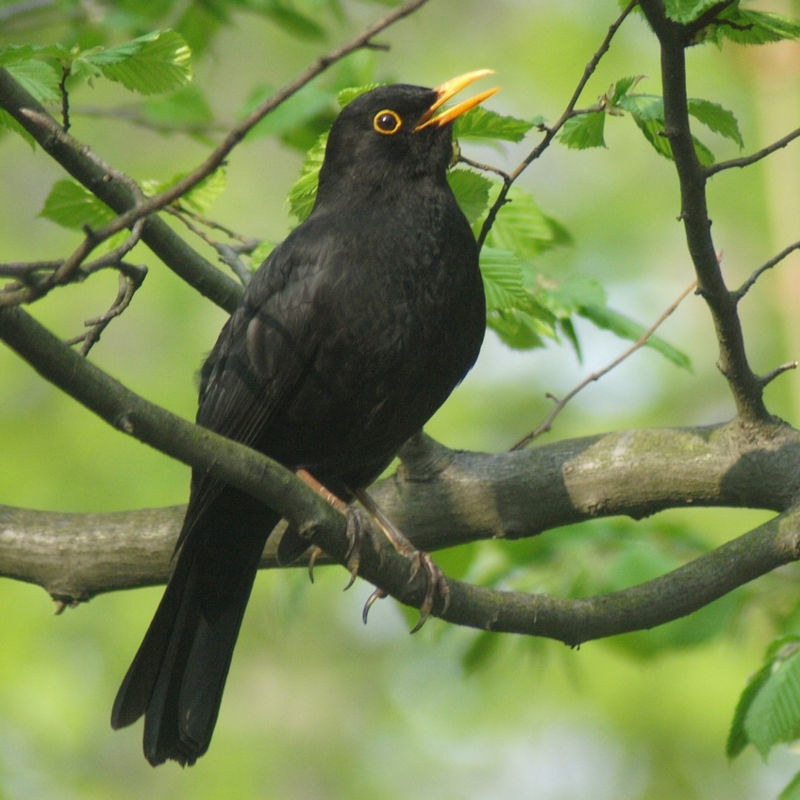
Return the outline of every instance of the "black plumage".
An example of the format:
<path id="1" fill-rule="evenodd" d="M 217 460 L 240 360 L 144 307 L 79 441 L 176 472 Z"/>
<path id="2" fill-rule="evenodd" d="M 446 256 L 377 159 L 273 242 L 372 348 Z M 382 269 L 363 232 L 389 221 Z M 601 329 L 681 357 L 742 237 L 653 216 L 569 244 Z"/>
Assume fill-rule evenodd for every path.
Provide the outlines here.
<path id="1" fill-rule="evenodd" d="M 399 84 L 362 93 L 341 112 L 330 132 L 313 212 L 272 253 L 250 281 L 239 307 L 227 322 L 202 370 L 197 423 L 266 453 L 292 469 L 304 469 L 344 500 L 372 481 L 392 459 L 399 447 L 427 421 L 475 362 L 485 329 L 485 307 L 476 243 L 445 179 L 452 152 L 450 120 L 492 93 L 486 92 L 434 117 L 434 112 L 455 92 L 487 72 L 481 71 L 450 80 L 436 90 Z M 121 727 L 145 715 L 144 751 L 153 765 L 171 759 L 190 765 L 208 749 L 238 632 L 266 539 L 279 516 L 253 498 L 196 470 L 171 578 L 151 624 L 118 693 L 112 713 L 112 726 Z M 290 529 L 280 546 L 282 554 L 293 556 L 307 547 Z"/>

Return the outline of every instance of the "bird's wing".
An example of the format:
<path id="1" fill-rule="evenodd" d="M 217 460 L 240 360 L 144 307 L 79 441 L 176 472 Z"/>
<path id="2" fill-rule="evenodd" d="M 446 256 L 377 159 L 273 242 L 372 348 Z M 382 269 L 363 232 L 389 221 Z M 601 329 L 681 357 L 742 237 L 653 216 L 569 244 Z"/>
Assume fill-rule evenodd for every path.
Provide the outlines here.
<path id="1" fill-rule="evenodd" d="M 277 410 L 289 402 L 312 365 L 324 329 L 323 312 L 315 301 L 320 286 L 325 284 L 324 248 L 316 237 L 291 236 L 273 252 L 255 274 L 247 288 L 242 303 L 225 325 L 201 372 L 199 406 L 196 421 L 201 425 L 236 441 L 252 446 L 262 438 Z M 178 543 L 180 545 L 197 520 L 222 489 L 222 483 L 206 474 L 195 472 L 189 508 Z"/>

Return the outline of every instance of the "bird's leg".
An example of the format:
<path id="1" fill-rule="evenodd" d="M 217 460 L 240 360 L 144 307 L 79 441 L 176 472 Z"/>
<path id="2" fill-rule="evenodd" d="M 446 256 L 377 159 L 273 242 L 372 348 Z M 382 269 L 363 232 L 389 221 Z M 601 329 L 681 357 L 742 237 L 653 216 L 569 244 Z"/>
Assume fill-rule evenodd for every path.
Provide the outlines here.
<path id="1" fill-rule="evenodd" d="M 349 589 L 355 581 L 360 564 L 360 555 L 364 532 L 364 522 L 358 510 L 353 508 L 317 480 L 310 472 L 302 468 L 295 471 L 296 475 L 325 499 L 332 506 L 345 515 L 347 522 L 346 534 L 348 542 L 348 547 L 345 557 L 346 567 L 350 573 L 350 579 L 344 590 Z M 317 559 L 323 551 L 316 545 L 312 545 L 311 553 L 309 559 L 309 574 L 313 583 L 313 569 Z"/>
<path id="2" fill-rule="evenodd" d="M 374 519 L 396 551 L 410 560 L 412 566 L 409 582 L 413 580 L 422 568 L 427 576 L 427 586 L 423 602 L 420 608 L 420 618 L 410 633 L 418 631 L 426 621 L 432 609 L 437 593 L 441 598 L 443 612 L 449 605 L 450 593 L 447 581 L 442 571 L 434 562 L 427 552 L 417 549 L 385 515 L 364 489 L 353 490 L 354 495 Z M 363 618 L 365 623 L 370 609 L 376 600 L 386 596 L 384 590 L 376 589 L 369 597 L 364 607 Z"/>

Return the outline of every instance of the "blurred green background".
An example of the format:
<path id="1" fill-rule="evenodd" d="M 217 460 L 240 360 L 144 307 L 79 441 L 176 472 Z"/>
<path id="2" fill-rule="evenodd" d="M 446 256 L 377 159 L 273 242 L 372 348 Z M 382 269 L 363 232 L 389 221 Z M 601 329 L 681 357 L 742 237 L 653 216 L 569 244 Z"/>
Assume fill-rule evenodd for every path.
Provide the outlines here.
<path id="1" fill-rule="evenodd" d="M 212 747 L 193 769 L 150 768 L 141 756 L 140 725 L 114 734 L 107 723 L 113 695 L 157 603 L 160 588 L 104 595 L 58 617 L 43 590 L 5 580 L 0 590 L 0 798 L 92 799 L 422 797 L 628 800 L 723 797 L 741 800 L 775 796 L 799 767 L 795 756 L 777 751 L 766 766 L 753 750 L 728 764 L 723 747 L 735 702 L 776 631 L 795 628 L 797 568 L 786 568 L 738 591 L 700 614 L 661 629 L 569 649 L 558 643 L 452 629 L 433 619 L 412 638 L 405 615 L 390 600 L 378 604 L 364 628 L 359 609 L 372 588 L 360 582 L 345 595 L 342 569 L 320 569 L 313 587 L 299 570 L 260 574 L 244 624 Z M 545 211 L 569 228 L 575 243 L 542 256 L 541 272 L 557 281 L 574 274 L 602 282 L 613 307 L 649 324 L 693 278 L 678 222 L 678 193 L 672 165 L 655 154 L 628 119 L 607 121 L 606 149 L 576 152 L 555 144 L 521 179 Z M 469 69 L 492 66 L 503 89 L 489 105 L 500 112 L 555 120 L 618 9 L 616 2 L 435 1 L 379 37 L 391 50 L 356 54 L 313 85 L 332 96 L 344 78 L 433 84 Z M 187 497 L 188 469 L 121 435 L 43 382 L 12 353 L 0 348 L 0 503 L 54 510 L 98 511 L 179 504 Z M 766 516 L 760 512 L 697 510 L 665 513 L 637 524 L 614 520 L 549 532 L 532 542 L 486 543 L 440 557 L 443 565 L 481 583 L 501 573 L 506 584 L 567 594 L 629 585 L 746 530 Z M 641 351 L 576 398 L 559 418 L 550 439 L 631 427 L 711 423 L 729 418 L 734 410 L 717 370 L 714 332 L 701 300 L 691 295 L 663 327 L 661 335 L 691 356 L 694 371 L 679 370 L 656 353 Z M 478 365 L 427 429 L 449 446 L 501 451 L 537 424 L 551 407 L 544 392 L 560 395 L 626 348 L 617 338 L 579 323 L 583 364 L 566 343 L 531 352 L 511 352 L 489 335 Z M 196 371 L 225 318 L 140 247 L 133 258 L 151 270 L 132 306 L 104 335 L 91 357 L 137 392 L 188 418 L 194 417 Z M 217 122 L 231 124 L 258 86 L 279 86 L 321 54 L 387 10 L 379 3 L 343 2 L 339 17 L 324 3 L 308 3 L 328 38 L 299 37 L 266 16 L 226 6 L 232 16 L 193 63 Z M 798 234 L 800 158 L 796 145 L 745 171 L 724 172 L 709 187 L 714 233 L 729 285 L 736 286 Z M 737 114 L 748 153 L 795 128 L 800 118 L 800 54 L 795 43 L 758 48 L 693 48 L 689 53 L 689 94 L 718 102 Z M 139 102 L 114 84 L 100 82 L 73 95 L 73 134 L 115 167 L 141 179 L 163 179 L 199 164 L 209 146 L 197 138 L 168 135 L 84 111 Z M 212 217 L 249 236 L 278 242 L 291 226 L 284 199 L 302 164 L 302 152 L 262 135 L 246 140 L 228 159 L 228 189 L 212 210 Z M 53 181 L 64 176 L 49 158 L 8 133 L 0 139 L 2 262 L 56 258 L 72 250 L 78 237 L 37 216 Z M 763 373 L 799 354 L 797 257 L 762 278 L 741 307 L 753 367 Z M 640 91 L 659 93 L 655 41 L 639 18 L 628 20 L 578 105 L 588 106 L 619 77 L 645 74 Z M 117 286 L 111 275 L 56 292 L 32 310 L 65 338 L 108 304 Z M 798 423 L 798 376 L 791 372 L 768 389 L 772 412 Z M 70 28 L 51 15 L 32 28 L 5 29 L 3 42 L 58 41 Z M 465 145 L 466 155 L 511 169 L 537 139 L 499 150 Z M 731 142 L 703 135 L 719 159 L 740 154 Z M 130 14 L 131 4 L 97 4 L 97 13 Z M 800 15 L 796 1 L 769 8 Z"/>

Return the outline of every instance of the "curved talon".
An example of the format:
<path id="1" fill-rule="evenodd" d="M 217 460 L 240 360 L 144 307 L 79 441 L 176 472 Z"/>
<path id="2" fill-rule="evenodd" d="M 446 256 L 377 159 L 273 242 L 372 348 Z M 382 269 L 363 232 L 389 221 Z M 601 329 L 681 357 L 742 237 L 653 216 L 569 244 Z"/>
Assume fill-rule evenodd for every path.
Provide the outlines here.
<path id="1" fill-rule="evenodd" d="M 316 561 L 323 552 L 321 548 L 315 545 L 312 545 L 309 556 L 308 569 L 309 580 L 313 585 L 314 581 L 314 576 L 313 572 L 315 567 Z"/>
<path id="2" fill-rule="evenodd" d="M 437 594 L 442 598 L 442 613 L 446 612 L 450 602 L 450 590 L 443 572 L 433 561 L 430 555 L 423 551 L 416 551 L 412 557 L 414 563 L 409 578 L 410 583 L 423 567 L 427 575 L 427 584 L 423 601 L 419 609 L 420 617 L 415 626 L 410 631 L 411 635 L 420 630 L 429 617 L 434 605 L 434 600 Z"/>
<path id="3" fill-rule="evenodd" d="M 387 597 L 386 592 L 379 588 L 376 588 L 370 595 L 365 603 L 362 613 L 362 619 L 364 624 L 366 625 L 368 620 L 368 614 L 373 604 L 378 600 Z"/>
<path id="4" fill-rule="evenodd" d="M 345 559 L 346 567 L 350 574 L 350 579 L 344 589 L 345 591 L 352 587 L 357 577 L 360 564 L 360 553 L 363 541 L 364 532 L 363 521 L 358 511 L 354 509 L 350 509 L 347 513 L 347 529 L 346 533 L 348 541 L 348 548 L 345 555 Z"/>

